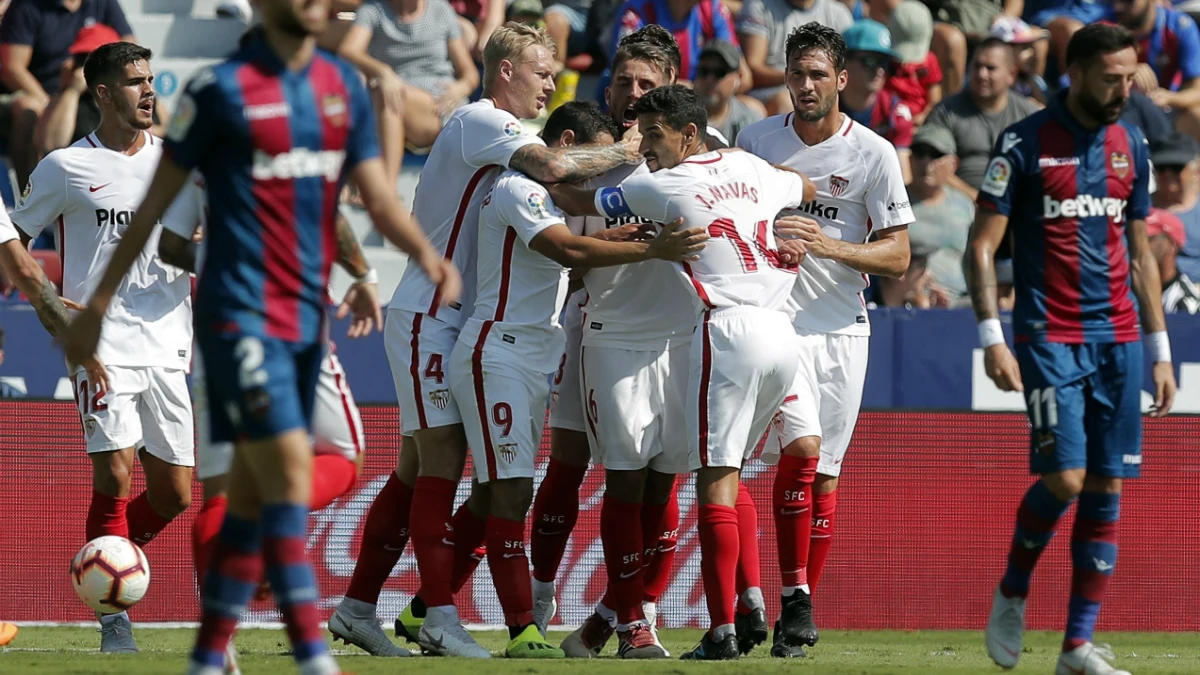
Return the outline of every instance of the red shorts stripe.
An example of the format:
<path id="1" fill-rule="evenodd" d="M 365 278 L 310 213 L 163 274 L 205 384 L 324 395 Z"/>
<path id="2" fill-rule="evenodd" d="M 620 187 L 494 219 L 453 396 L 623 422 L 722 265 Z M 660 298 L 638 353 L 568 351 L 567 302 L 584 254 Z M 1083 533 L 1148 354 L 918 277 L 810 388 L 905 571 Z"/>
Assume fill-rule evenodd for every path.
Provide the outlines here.
<path id="1" fill-rule="evenodd" d="M 699 411 L 699 450 L 702 467 L 707 467 L 708 463 L 709 419 L 708 403 L 709 385 L 712 369 L 712 352 L 710 339 L 709 324 L 710 312 L 706 311 L 702 323 L 702 369 L 700 381 L 698 401 Z"/>
<path id="2" fill-rule="evenodd" d="M 584 397 L 588 399 L 584 401 L 585 413 L 585 417 L 592 437 L 596 442 L 599 448 L 599 441 L 595 425 L 597 420 L 593 418 L 594 412 L 590 404 L 590 397 Z M 587 392 L 587 380 L 585 362 L 585 353 L 586 347 L 580 346 L 580 373 L 581 385 L 584 392 Z M 586 313 L 583 320 L 586 326 Z"/>
<path id="3" fill-rule="evenodd" d="M 478 169 L 468 182 L 461 197 L 444 256 L 445 260 L 453 261 L 463 223 L 468 213 L 471 200 L 480 182 L 484 177 L 496 165 L 488 165 Z M 440 287 L 435 292 L 428 312 L 430 316 L 436 317 L 441 304 Z"/>
<path id="4" fill-rule="evenodd" d="M 348 395 L 344 377 L 344 373 L 331 353 L 329 359 L 334 371 L 335 381 L 336 387 L 339 393 L 347 424 L 356 455 L 362 455 L 363 448 L 353 413 L 352 406 Z"/>
<path id="5" fill-rule="evenodd" d="M 488 414 L 484 388 L 482 356 L 487 337 L 494 322 L 490 321 L 484 321 L 472 357 L 472 372 L 479 419 L 483 437 L 486 461 L 486 468 L 489 481 L 496 480 L 496 468 L 495 449 L 491 438 Z M 474 467 L 477 472 L 479 467 Z"/>
<path id="6" fill-rule="evenodd" d="M 421 385 L 420 366 L 419 334 L 424 314 L 416 313 L 414 317 L 411 332 L 411 346 L 410 371 L 413 383 L 413 394 L 417 410 L 420 429 L 427 429 L 428 425 L 423 400 L 423 393 Z"/>

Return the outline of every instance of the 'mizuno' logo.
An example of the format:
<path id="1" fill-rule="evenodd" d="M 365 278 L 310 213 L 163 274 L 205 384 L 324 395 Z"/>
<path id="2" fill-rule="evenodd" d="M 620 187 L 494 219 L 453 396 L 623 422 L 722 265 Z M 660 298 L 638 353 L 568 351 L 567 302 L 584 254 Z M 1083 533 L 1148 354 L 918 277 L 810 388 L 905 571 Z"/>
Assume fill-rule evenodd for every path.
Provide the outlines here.
<path id="1" fill-rule="evenodd" d="M 1077 197 L 1060 201 L 1054 199 L 1048 196 L 1044 196 L 1044 217 L 1049 218 L 1055 218 L 1062 217 L 1067 218 L 1100 217 L 1105 216 L 1113 218 L 1118 223 L 1123 221 L 1127 201 L 1109 197 L 1102 198 L 1089 195 L 1082 195 Z"/>
<path id="2" fill-rule="evenodd" d="M 258 180 L 306 178 L 310 177 L 323 177 L 331 182 L 339 179 L 346 153 L 339 150 L 312 151 L 305 148 L 297 148 L 290 151 L 272 156 L 261 150 L 255 150 L 252 171 L 252 177 Z"/>

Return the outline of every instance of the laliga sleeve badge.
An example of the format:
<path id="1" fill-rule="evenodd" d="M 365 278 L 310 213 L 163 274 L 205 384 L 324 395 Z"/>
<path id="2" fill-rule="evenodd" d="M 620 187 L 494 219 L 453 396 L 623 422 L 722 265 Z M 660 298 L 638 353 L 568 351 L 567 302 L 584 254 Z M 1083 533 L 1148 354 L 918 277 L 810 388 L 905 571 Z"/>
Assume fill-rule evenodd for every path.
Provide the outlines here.
<path id="1" fill-rule="evenodd" d="M 196 104 L 190 93 L 185 92 L 180 97 L 175 110 L 171 117 L 167 133 L 167 138 L 175 142 L 182 142 L 186 136 L 196 117 Z"/>
<path id="2" fill-rule="evenodd" d="M 998 197 L 1003 197 L 1008 187 L 1012 173 L 1012 165 L 1005 157 L 996 157 L 991 160 L 980 188 L 982 192 Z"/>

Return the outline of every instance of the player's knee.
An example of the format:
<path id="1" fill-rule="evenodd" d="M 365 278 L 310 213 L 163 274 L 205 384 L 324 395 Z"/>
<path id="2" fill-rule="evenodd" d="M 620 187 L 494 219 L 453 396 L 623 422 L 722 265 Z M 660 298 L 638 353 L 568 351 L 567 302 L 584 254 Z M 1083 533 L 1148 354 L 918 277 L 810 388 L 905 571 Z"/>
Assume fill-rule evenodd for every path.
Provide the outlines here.
<path id="1" fill-rule="evenodd" d="M 490 494 L 491 515 L 508 520 L 523 521 L 533 500 L 534 490 L 532 478 L 512 478 L 494 481 L 487 484 Z"/>
<path id="2" fill-rule="evenodd" d="M 815 479 L 813 489 L 815 494 L 823 495 L 833 493 L 838 487 L 839 478 L 835 476 L 830 476 L 818 473 Z"/>
<path id="3" fill-rule="evenodd" d="M 1041 480 L 1055 497 L 1061 501 L 1066 502 L 1074 500 L 1084 489 L 1086 474 L 1085 470 L 1079 469 L 1048 474 L 1044 475 Z"/>
<path id="4" fill-rule="evenodd" d="M 672 474 L 665 474 L 651 469 L 647 475 L 642 501 L 646 504 L 665 504 L 670 500 L 676 477 Z"/>
<path id="5" fill-rule="evenodd" d="M 228 484 L 228 474 L 221 474 L 221 475 L 209 477 L 202 480 L 203 498 L 206 502 L 216 497 L 226 495 Z"/>
<path id="6" fill-rule="evenodd" d="M 811 458 L 820 456 L 820 442 L 821 440 L 819 436 L 807 436 L 796 439 L 783 448 L 782 453 L 790 456 Z"/>
<path id="7" fill-rule="evenodd" d="M 180 483 L 174 483 L 159 490 L 152 491 L 149 496 L 152 508 L 157 514 L 165 518 L 172 519 L 186 511 L 192 500 L 190 481 Z"/>
<path id="8" fill-rule="evenodd" d="M 116 496 L 128 494 L 131 486 L 132 476 L 132 462 L 126 457 L 127 451 L 113 451 L 115 452 L 96 453 L 92 455 L 93 465 L 93 481 L 94 489 L 104 494 Z"/>
<path id="9" fill-rule="evenodd" d="M 484 483 L 473 480 L 470 494 L 466 503 L 467 508 L 478 518 L 484 519 L 493 511 L 492 500 L 494 482 Z"/>
<path id="10" fill-rule="evenodd" d="M 585 433 L 571 430 L 551 428 L 551 458 L 569 466 L 586 468 L 590 462 L 591 456 L 590 447 Z"/>
<path id="11" fill-rule="evenodd" d="M 1084 480 L 1082 490 L 1089 493 L 1110 494 L 1119 494 L 1122 489 L 1123 480 L 1119 478 L 1089 474 Z"/>
<path id="12" fill-rule="evenodd" d="M 419 454 L 411 436 L 405 436 L 402 442 L 401 450 L 398 454 L 395 474 L 400 481 L 409 486 L 413 486 L 419 473 L 420 465 Z"/>
<path id="13" fill-rule="evenodd" d="M 731 507 L 735 507 L 739 488 L 739 469 L 727 467 L 704 467 L 697 472 L 697 498 L 702 505 L 714 504 Z"/>
<path id="14" fill-rule="evenodd" d="M 620 502 L 634 504 L 643 502 L 646 480 L 646 470 L 606 470 L 605 498 L 610 498 Z"/>
<path id="15" fill-rule="evenodd" d="M 461 424 L 416 431 L 413 435 L 419 454 L 419 471 L 421 476 L 430 476 L 454 480 L 461 478 L 465 465 L 467 450 L 467 443 L 464 430 Z"/>

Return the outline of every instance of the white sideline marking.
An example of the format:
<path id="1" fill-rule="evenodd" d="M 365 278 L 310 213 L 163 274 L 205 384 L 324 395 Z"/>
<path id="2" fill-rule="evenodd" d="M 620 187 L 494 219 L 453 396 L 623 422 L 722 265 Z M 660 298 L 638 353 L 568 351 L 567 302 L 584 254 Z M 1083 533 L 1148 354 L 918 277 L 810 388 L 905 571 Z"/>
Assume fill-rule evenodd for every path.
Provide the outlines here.
<path id="1" fill-rule="evenodd" d="M 84 628 L 98 628 L 98 622 L 56 622 L 34 621 L 18 621 L 11 622 L 20 627 L 61 627 Z M 199 627 L 199 622 L 133 622 L 133 627 L 139 629 L 195 629 Z M 240 629 L 247 629 L 282 630 L 285 625 L 281 622 L 250 622 L 238 624 Z M 497 631 L 506 630 L 505 626 L 482 624 L 465 624 L 464 627 L 469 631 Z M 551 630 L 556 632 L 561 631 L 574 631 L 579 626 L 551 625 Z M 327 630 L 327 624 L 322 622 L 320 626 L 323 630 Z"/>

